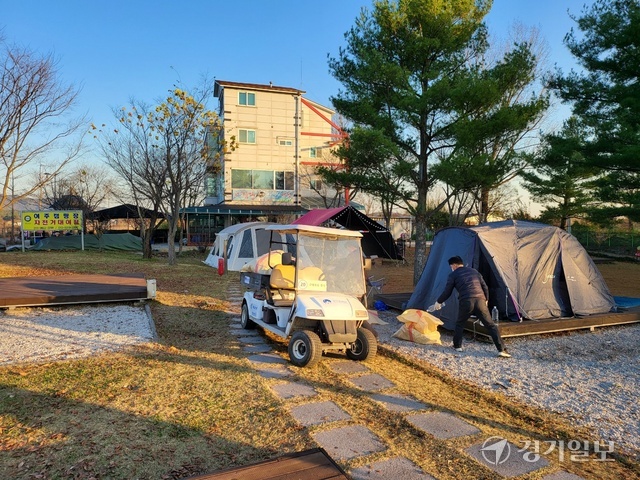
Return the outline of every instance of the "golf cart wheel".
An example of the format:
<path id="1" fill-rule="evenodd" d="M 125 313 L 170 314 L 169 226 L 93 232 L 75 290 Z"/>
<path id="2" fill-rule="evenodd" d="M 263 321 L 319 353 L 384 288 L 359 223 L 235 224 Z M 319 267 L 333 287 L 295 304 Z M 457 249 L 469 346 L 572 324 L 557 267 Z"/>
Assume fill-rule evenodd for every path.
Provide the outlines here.
<path id="1" fill-rule="evenodd" d="M 373 333 L 365 328 L 361 327 L 357 329 L 357 339 L 352 345 L 352 347 L 346 351 L 347 357 L 353 360 L 363 361 L 374 357 L 377 352 L 377 341 Z"/>
<path id="2" fill-rule="evenodd" d="M 250 319 L 248 310 L 248 306 L 246 302 L 243 302 L 241 310 L 241 317 L 240 322 L 241 326 L 245 329 L 254 329 L 256 328 L 256 324 Z"/>
<path id="3" fill-rule="evenodd" d="M 319 336 L 313 332 L 308 330 L 301 330 L 294 333 L 288 345 L 288 350 L 291 363 L 299 367 L 311 367 L 318 363 L 322 355 L 322 345 Z"/>

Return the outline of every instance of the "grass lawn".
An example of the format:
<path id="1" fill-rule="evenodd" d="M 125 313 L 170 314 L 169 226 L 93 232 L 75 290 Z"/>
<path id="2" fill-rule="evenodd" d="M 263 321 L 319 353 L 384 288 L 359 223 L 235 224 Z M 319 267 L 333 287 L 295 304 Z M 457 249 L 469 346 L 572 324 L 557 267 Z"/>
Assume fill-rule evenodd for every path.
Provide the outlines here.
<path id="1" fill-rule="evenodd" d="M 135 254 L 102 252 L 28 252 L 1 254 L 0 277 L 78 273 L 141 272 L 157 281 L 157 300 L 149 302 L 159 337 L 158 342 L 83 359 L 41 364 L 18 364 L 0 367 L 0 478 L 13 479 L 133 479 L 175 479 L 259 461 L 286 453 L 317 447 L 310 434 L 327 427 L 300 427 L 288 411 L 293 402 L 283 403 L 269 388 L 280 380 L 262 378 L 252 367 L 241 347 L 229 332 L 230 315 L 223 312 L 239 308 L 226 300 L 228 286 L 238 281 L 237 273 L 219 277 L 215 270 L 203 264 L 204 254 L 189 251 L 179 257 L 178 265 L 169 267 L 161 256 L 148 261 Z M 499 435 L 516 442 L 521 438 L 556 439 L 588 438 L 588 432 L 574 429 L 559 416 L 525 407 L 509 399 L 451 379 L 439 370 L 382 352 L 368 365 L 373 372 L 382 374 L 396 384 L 399 391 L 411 395 L 436 409 L 452 412 L 480 428 L 484 436 Z M 313 385 L 319 394 L 317 400 L 333 400 L 351 415 L 351 422 L 366 426 L 391 447 L 385 455 L 403 455 L 438 479 L 497 478 L 461 452 L 470 439 L 440 441 L 420 433 L 399 414 L 384 409 L 327 367 L 328 359 L 310 370 L 291 367 L 299 380 Z M 562 465 L 566 469 L 586 478 L 640 478 L 640 466 L 622 455 L 615 461 Z M 363 459 L 342 464 L 346 470 L 362 465 Z M 286 357 L 286 344 L 275 342 L 274 349 Z"/>

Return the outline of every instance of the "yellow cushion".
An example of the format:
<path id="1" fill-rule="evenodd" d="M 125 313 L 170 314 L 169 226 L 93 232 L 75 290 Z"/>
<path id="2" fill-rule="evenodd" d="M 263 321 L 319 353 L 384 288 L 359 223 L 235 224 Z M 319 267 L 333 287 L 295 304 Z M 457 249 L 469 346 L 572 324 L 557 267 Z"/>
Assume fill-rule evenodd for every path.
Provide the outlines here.
<path id="1" fill-rule="evenodd" d="M 273 288 L 290 289 L 294 288 L 295 271 L 295 267 L 292 265 L 284 265 L 280 264 L 275 266 L 272 270 L 270 280 L 270 286 Z"/>

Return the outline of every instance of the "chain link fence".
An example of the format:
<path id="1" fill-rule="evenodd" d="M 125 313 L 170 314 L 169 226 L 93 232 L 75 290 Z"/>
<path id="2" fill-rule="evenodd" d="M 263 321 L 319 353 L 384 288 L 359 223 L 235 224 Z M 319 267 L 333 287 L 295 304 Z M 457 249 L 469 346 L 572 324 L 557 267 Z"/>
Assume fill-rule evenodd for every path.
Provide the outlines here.
<path id="1" fill-rule="evenodd" d="M 571 232 L 584 247 L 588 252 L 598 252 L 615 256 L 631 257 L 632 259 L 639 252 L 640 242 L 640 232 L 624 232 L 585 230 L 580 230 Z"/>

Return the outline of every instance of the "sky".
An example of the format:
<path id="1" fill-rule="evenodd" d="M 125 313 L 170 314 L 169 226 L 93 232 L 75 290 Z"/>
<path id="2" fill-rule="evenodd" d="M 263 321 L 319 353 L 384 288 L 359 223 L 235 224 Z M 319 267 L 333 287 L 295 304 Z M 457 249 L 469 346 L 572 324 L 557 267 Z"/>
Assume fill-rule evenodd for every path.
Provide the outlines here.
<path id="1" fill-rule="evenodd" d="M 179 84 L 189 88 L 196 86 L 204 75 L 222 80 L 280 85 L 305 90 L 307 98 L 328 106 L 341 85 L 329 74 L 327 55 L 337 56 L 340 47 L 345 45 L 344 35 L 354 23 L 362 7 L 371 8 L 372 0 L 326 0 L 319 2 L 304 0 L 246 0 L 242 2 L 228 2 L 216 0 L 136 0 L 97 2 L 35 0 L 29 1 L 0 0 L 0 31 L 8 42 L 26 46 L 38 53 L 54 53 L 63 80 L 81 88 L 78 109 L 97 123 L 112 119 L 111 107 L 125 106 L 131 97 L 151 103 L 165 96 L 173 86 Z M 574 23 L 567 12 L 578 15 L 587 0 L 495 0 L 487 21 L 491 34 L 504 38 L 515 21 L 541 30 L 542 37 L 548 42 L 552 61 L 567 70 L 574 64 L 562 40 Z"/>
<path id="2" fill-rule="evenodd" d="M 118 0 L 87 2 L 72 0 L 0 0 L 0 33 L 8 43 L 23 46 L 41 54 L 51 53 L 57 59 L 61 81 L 81 88 L 76 112 L 97 124 L 114 122 L 112 109 L 127 106 L 131 98 L 153 104 L 165 98 L 175 85 L 190 89 L 197 86 L 204 76 L 221 80 L 278 85 L 304 90 L 306 98 L 331 107 L 330 97 L 338 93 L 340 85 L 329 73 L 327 57 L 337 57 L 340 47 L 345 45 L 344 35 L 354 23 L 362 7 L 371 8 L 373 0 L 270 0 L 223 1 L 219 0 Z M 563 38 L 575 24 L 568 14 L 579 15 L 584 4 L 593 0 L 494 0 L 492 9 L 486 20 L 490 34 L 504 39 L 515 22 L 538 28 L 549 47 L 551 68 L 555 63 L 566 72 L 575 64 L 563 43 Z M 210 108 L 218 106 L 213 98 Z"/>

